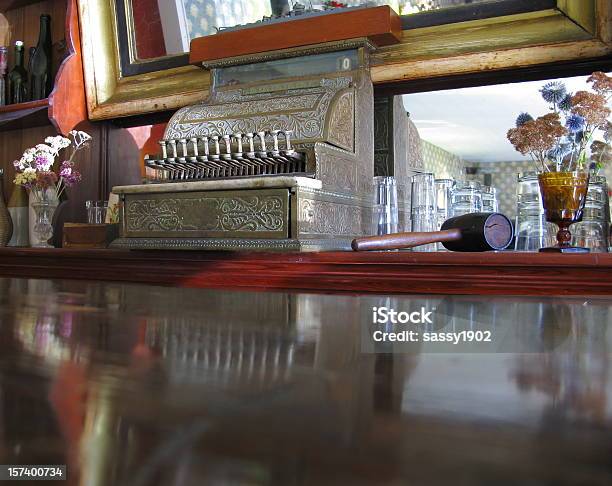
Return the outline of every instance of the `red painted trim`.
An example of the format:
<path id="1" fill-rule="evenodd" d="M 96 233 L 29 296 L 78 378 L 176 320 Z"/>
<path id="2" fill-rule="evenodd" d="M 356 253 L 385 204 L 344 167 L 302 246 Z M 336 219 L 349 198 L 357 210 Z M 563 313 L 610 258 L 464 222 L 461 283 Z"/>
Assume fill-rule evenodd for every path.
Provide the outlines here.
<path id="1" fill-rule="evenodd" d="M 384 46 L 398 43 L 401 38 L 401 19 L 388 5 L 363 9 L 340 11 L 324 15 L 299 19 L 278 23 L 266 23 L 246 29 L 223 31 L 216 34 L 193 39 L 190 46 L 190 63 L 198 65 L 205 61 L 258 53 L 335 41 L 366 37 L 377 46 Z"/>

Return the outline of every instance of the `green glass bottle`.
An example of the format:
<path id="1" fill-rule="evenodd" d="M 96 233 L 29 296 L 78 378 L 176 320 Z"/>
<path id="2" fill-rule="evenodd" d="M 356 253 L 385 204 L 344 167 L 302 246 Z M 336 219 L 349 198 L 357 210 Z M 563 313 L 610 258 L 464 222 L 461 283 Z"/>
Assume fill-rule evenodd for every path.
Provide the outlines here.
<path id="1" fill-rule="evenodd" d="M 8 75 L 9 95 L 9 103 L 13 104 L 27 101 L 27 73 L 24 67 L 24 47 L 22 41 L 16 41 L 15 46 L 15 65 Z"/>
<path id="2" fill-rule="evenodd" d="M 51 72 L 52 48 L 51 33 L 50 25 L 51 19 L 49 15 L 44 14 L 40 16 L 40 24 L 39 39 L 35 50 L 30 61 L 30 96 L 32 100 L 38 100 L 46 98 L 51 92 L 53 86 L 53 82 Z"/>
<path id="3" fill-rule="evenodd" d="M 0 106 L 6 105 L 6 91 L 7 93 L 6 85 L 6 81 L 8 58 L 8 47 L 0 47 Z"/>

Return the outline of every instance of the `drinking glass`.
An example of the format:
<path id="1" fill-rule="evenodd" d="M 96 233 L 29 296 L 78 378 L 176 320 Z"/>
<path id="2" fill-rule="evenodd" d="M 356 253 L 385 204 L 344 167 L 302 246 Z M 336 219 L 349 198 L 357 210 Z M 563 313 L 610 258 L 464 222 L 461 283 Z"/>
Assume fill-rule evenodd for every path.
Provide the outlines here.
<path id="1" fill-rule="evenodd" d="M 436 230 L 440 230 L 443 223 L 450 217 L 451 205 L 451 196 L 454 183 L 454 179 L 436 179 L 435 182 L 436 204 L 436 215 L 437 219 Z M 437 251 L 446 251 L 446 250 L 442 243 L 437 243 Z"/>
<path id="2" fill-rule="evenodd" d="M 536 172 L 527 172 L 522 174 L 518 174 L 517 191 L 517 214 L 515 228 L 516 237 L 515 240 L 515 251 L 537 251 L 541 248 L 554 244 L 553 234 L 551 224 L 546 221 Z"/>
<path id="3" fill-rule="evenodd" d="M 588 248 L 594 252 L 608 252 L 608 242 L 609 222 L 606 213 L 605 207 L 607 203 L 607 185 L 605 177 L 599 176 L 595 176 L 590 179 L 586 200 L 582 222 L 576 223 L 573 228 L 572 243 L 575 246 Z"/>
<path id="4" fill-rule="evenodd" d="M 437 216 L 435 196 L 435 181 L 433 173 L 420 173 L 412 176 L 411 197 L 411 227 L 413 232 L 429 232 L 437 230 Z M 437 244 L 429 244 L 413 248 L 413 251 L 426 252 L 431 252 L 436 251 Z"/>
<path id="5" fill-rule="evenodd" d="M 372 234 L 377 235 L 384 235 L 398 232 L 398 226 L 399 216 L 397 194 L 397 187 L 396 178 L 389 176 L 376 176 L 374 179 L 374 197 Z"/>
<path id="6" fill-rule="evenodd" d="M 88 220 L 88 224 L 104 224 L 108 207 L 108 201 L 93 201 L 89 200 L 91 201 L 86 201 L 86 205 Z"/>
<path id="7" fill-rule="evenodd" d="M 493 213 L 494 212 L 499 212 L 499 203 L 497 189 L 494 187 L 488 186 L 484 186 L 481 192 L 482 198 L 483 212 Z"/>
<path id="8" fill-rule="evenodd" d="M 578 253 L 589 252 L 588 248 L 571 246 L 572 235 L 568 228 L 574 223 L 582 221 L 590 175 L 585 169 L 571 172 L 542 172 L 538 177 L 547 222 L 555 223 L 558 227 L 556 246 L 541 249 L 540 251 L 564 253 Z"/>
<path id="9" fill-rule="evenodd" d="M 476 181 L 461 181 L 456 183 L 453 189 L 451 198 L 452 208 L 452 217 L 473 213 L 478 213 L 483 211 L 481 184 Z"/>

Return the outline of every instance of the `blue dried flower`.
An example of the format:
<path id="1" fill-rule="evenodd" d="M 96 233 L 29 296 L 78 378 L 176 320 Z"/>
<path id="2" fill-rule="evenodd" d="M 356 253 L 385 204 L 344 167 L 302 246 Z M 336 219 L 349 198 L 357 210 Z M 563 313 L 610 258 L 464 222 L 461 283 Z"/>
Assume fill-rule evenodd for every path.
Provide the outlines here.
<path id="1" fill-rule="evenodd" d="M 559 103 L 558 105 L 559 109 L 566 112 L 571 110 L 572 108 L 572 101 L 571 103 L 572 98 L 572 94 L 568 93 Z"/>
<path id="2" fill-rule="evenodd" d="M 560 144 L 554 148 L 548 151 L 547 156 L 551 159 L 562 159 L 571 152 L 571 146 L 568 142 L 564 144 Z"/>
<path id="3" fill-rule="evenodd" d="M 579 131 L 574 134 L 573 135 L 573 139 L 575 143 L 581 143 L 584 137 L 584 131 Z"/>
<path id="4" fill-rule="evenodd" d="M 563 101 L 567 94 L 565 85 L 561 82 L 557 81 L 546 83 L 540 91 L 543 98 L 546 102 L 551 103 L 557 105 Z"/>
<path id="5" fill-rule="evenodd" d="M 572 114 L 566 118 L 566 127 L 570 133 L 575 133 L 583 131 L 585 127 L 585 122 L 586 124 L 585 118 L 576 114 Z"/>
<path id="6" fill-rule="evenodd" d="M 516 120 L 516 126 L 517 128 L 523 125 L 528 122 L 533 120 L 533 117 L 528 113 L 524 112 L 519 115 Z"/>

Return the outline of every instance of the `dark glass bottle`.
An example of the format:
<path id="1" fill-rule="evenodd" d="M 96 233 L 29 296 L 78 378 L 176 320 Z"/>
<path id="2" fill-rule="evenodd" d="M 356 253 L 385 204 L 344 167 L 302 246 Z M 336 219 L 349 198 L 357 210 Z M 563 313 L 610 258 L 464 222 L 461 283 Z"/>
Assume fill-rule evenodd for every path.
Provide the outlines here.
<path id="1" fill-rule="evenodd" d="M 15 46 L 15 65 L 8 75 L 9 94 L 8 98 L 9 104 L 20 103 L 27 101 L 27 73 L 24 67 L 24 47 L 22 41 L 16 41 Z"/>
<path id="2" fill-rule="evenodd" d="M 0 47 L 0 106 L 6 105 L 6 94 L 7 90 L 6 85 L 6 75 L 8 59 L 8 51 L 7 47 Z"/>
<path id="3" fill-rule="evenodd" d="M 27 72 L 30 73 L 31 73 L 32 67 L 33 56 L 36 50 L 36 48 L 35 46 L 31 46 L 29 50 L 29 55 L 28 59 Z"/>
<path id="4" fill-rule="evenodd" d="M 40 18 L 40 28 L 39 39 L 34 53 L 30 62 L 30 92 L 32 100 L 38 100 L 46 98 L 50 93 L 53 87 L 53 82 L 51 74 L 51 64 L 52 48 L 50 24 L 51 20 L 50 16 L 43 14 Z"/>

